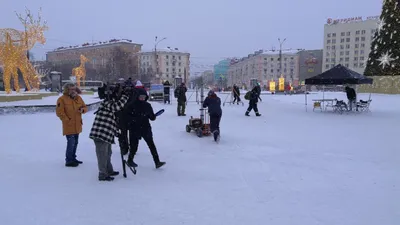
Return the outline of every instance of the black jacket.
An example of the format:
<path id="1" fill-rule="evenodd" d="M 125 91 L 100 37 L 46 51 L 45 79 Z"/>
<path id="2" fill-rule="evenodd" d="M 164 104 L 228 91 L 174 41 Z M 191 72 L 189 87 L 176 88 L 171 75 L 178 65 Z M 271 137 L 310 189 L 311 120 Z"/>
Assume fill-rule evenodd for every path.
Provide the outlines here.
<path id="1" fill-rule="evenodd" d="M 178 86 L 180 87 L 176 88 L 175 93 L 176 96 L 178 101 L 182 102 L 186 102 L 187 100 L 186 96 L 187 88 L 184 86 Z"/>
<path id="2" fill-rule="evenodd" d="M 152 107 L 151 104 L 146 101 L 135 100 L 130 106 L 129 123 L 129 129 L 131 133 L 135 136 L 140 139 L 142 137 L 151 137 L 153 136 L 150 121 L 154 121 L 156 118 Z M 141 94 L 143 93 L 138 93 Z"/>
<path id="3" fill-rule="evenodd" d="M 233 92 L 234 96 L 240 96 L 240 90 L 238 86 L 234 86 L 233 88 Z"/>
<path id="4" fill-rule="evenodd" d="M 203 108 L 208 108 L 208 111 L 210 115 L 222 115 L 221 101 L 220 98 L 215 95 L 211 95 L 213 96 L 207 96 L 203 103 Z"/>
<path id="5" fill-rule="evenodd" d="M 258 102 L 260 94 L 259 89 L 258 91 L 257 85 L 256 88 L 255 86 L 251 92 L 250 101 L 250 103 L 254 103 L 253 104 Z"/>
<path id="6" fill-rule="evenodd" d="M 346 93 L 348 100 L 355 100 L 356 98 L 356 93 L 354 89 L 349 87 L 346 87 Z"/>

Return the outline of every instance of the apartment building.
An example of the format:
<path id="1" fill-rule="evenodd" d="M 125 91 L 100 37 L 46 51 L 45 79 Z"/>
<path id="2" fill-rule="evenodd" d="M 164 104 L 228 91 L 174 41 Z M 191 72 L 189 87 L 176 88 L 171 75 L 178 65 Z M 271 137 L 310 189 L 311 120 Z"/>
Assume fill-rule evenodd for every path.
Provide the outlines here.
<path id="1" fill-rule="evenodd" d="M 133 58 L 133 63 L 136 67 L 136 74 L 138 73 L 137 69 L 138 65 L 138 58 L 137 53 L 141 51 L 142 44 L 133 43 L 132 40 L 124 39 L 113 39 L 108 41 L 93 43 L 85 43 L 81 45 L 74 46 L 60 47 L 52 51 L 46 53 L 46 60 L 51 63 L 55 65 L 70 64 L 74 64 L 79 65 L 80 61 L 80 55 L 83 55 L 88 58 L 89 62 L 86 62 L 93 67 L 92 68 L 96 69 L 103 66 L 103 67 L 112 60 L 119 54 L 116 49 L 120 49 L 127 53 L 131 53 Z"/>
<path id="2" fill-rule="evenodd" d="M 297 85 L 299 81 L 299 57 L 298 50 L 290 50 L 282 51 L 282 63 L 280 60 L 279 50 L 272 50 L 268 51 L 260 50 L 240 59 L 232 59 L 228 71 L 228 85 L 238 84 L 247 86 L 248 87 L 252 86 L 253 81 L 256 80 L 261 83 L 262 86 L 268 85 L 269 81 L 273 80 L 277 82 L 282 75 L 287 82 Z"/>
<path id="3" fill-rule="evenodd" d="M 183 82 L 188 82 L 190 78 L 190 53 L 180 51 L 177 49 L 167 48 L 169 49 L 157 49 L 157 51 L 150 51 L 140 52 L 139 55 L 140 56 L 139 69 L 141 76 L 151 76 L 154 82 L 159 82 L 167 80 L 172 84 L 176 78 L 182 78 Z"/>
<path id="4" fill-rule="evenodd" d="M 371 48 L 371 44 L 374 35 L 377 30 L 379 20 L 378 16 L 364 18 L 360 17 L 355 17 L 351 18 L 334 20 L 329 18 L 324 26 L 324 37 L 323 60 L 323 72 L 333 67 L 338 64 L 340 64 L 362 74 L 364 72 L 366 64 Z"/>

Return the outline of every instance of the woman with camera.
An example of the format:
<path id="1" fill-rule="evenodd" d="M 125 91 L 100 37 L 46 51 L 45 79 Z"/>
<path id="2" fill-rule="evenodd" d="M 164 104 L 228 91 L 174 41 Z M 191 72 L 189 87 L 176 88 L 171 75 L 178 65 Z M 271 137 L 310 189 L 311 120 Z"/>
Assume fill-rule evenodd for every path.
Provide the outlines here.
<path id="1" fill-rule="evenodd" d="M 107 97 L 100 105 L 95 117 L 91 131 L 89 137 L 94 140 L 95 145 L 98 164 L 99 173 L 98 178 L 101 181 L 110 181 L 114 180 L 114 176 L 118 175 L 120 173 L 118 171 L 114 171 L 113 167 L 111 163 L 111 158 L 112 152 L 111 145 L 115 143 L 114 137 L 117 136 L 117 125 L 116 120 L 115 113 L 121 110 L 124 106 L 128 100 L 128 96 L 122 92 L 122 88 L 118 87 L 117 86 L 116 90 L 112 90 L 113 94 Z"/>

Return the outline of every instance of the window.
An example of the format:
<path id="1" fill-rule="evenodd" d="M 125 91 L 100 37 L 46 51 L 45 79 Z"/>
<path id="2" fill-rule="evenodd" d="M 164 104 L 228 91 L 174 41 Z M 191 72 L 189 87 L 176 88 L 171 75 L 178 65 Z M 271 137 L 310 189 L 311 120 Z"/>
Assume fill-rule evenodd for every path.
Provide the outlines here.
<path id="1" fill-rule="evenodd" d="M 329 69 L 329 64 L 326 64 L 325 68 L 328 69 Z"/>
<path id="2" fill-rule="evenodd" d="M 345 62 L 349 62 L 349 57 L 346 57 L 345 60 Z"/>
<path id="3" fill-rule="evenodd" d="M 335 50 L 335 46 L 332 46 L 332 50 Z"/>
<path id="4" fill-rule="evenodd" d="M 336 33 L 332 33 L 332 37 L 336 37 Z"/>
<path id="5" fill-rule="evenodd" d="M 345 39 L 343 38 L 341 38 L 340 41 L 340 43 L 344 43 Z"/>
<path id="6" fill-rule="evenodd" d="M 339 62 L 342 62 L 343 60 L 343 58 L 341 58 L 340 57 Z"/>
<path id="7" fill-rule="evenodd" d="M 169 72 L 169 68 L 166 68 L 166 72 Z"/>
<path id="8" fill-rule="evenodd" d="M 346 62 L 345 67 L 349 67 L 349 64 L 347 63 Z"/>
<path id="9" fill-rule="evenodd" d="M 364 63 L 360 63 L 360 67 L 363 68 L 364 67 Z"/>
<path id="10" fill-rule="evenodd" d="M 354 57 L 354 61 L 358 61 L 358 57 Z"/>
<path id="11" fill-rule="evenodd" d="M 357 42 L 359 42 L 360 38 L 358 37 L 356 37 L 355 40 Z"/>
<path id="12" fill-rule="evenodd" d="M 336 62 L 336 59 L 335 58 L 331 58 L 331 62 L 334 63 Z"/>
<path id="13" fill-rule="evenodd" d="M 362 34 L 366 34 L 366 30 L 362 30 L 361 33 Z"/>
<path id="14" fill-rule="evenodd" d="M 178 70 L 179 74 L 181 72 L 181 68 L 179 68 Z"/>
<path id="15" fill-rule="evenodd" d="M 358 68 L 358 63 L 354 63 L 353 67 L 354 65 L 354 68 Z"/>
<path id="16" fill-rule="evenodd" d="M 348 51 L 345 52 L 346 56 L 349 56 L 350 52 Z"/>
<path id="17" fill-rule="evenodd" d="M 355 44 L 355 48 L 359 48 L 359 44 Z"/>
<path id="18" fill-rule="evenodd" d="M 327 37 L 331 37 L 331 33 L 329 33 L 328 32 Z"/>
<path id="19" fill-rule="evenodd" d="M 346 42 L 350 42 L 350 38 L 346 38 Z"/>
<path id="20" fill-rule="evenodd" d="M 344 54 L 344 52 L 342 50 L 340 53 L 340 56 L 343 56 Z"/>
<path id="21" fill-rule="evenodd" d="M 166 62 L 167 67 L 169 64 L 169 62 Z"/>
<path id="22" fill-rule="evenodd" d="M 178 59 L 181 60 L 181 56 L 178 56 Z"/>
<path id="23" fill-rule="evenodd" d="M 364 50 L 360 50 L 360 54 L 363 55 L 364 54 Z"/>
<path id="24" fill-rule="evenodd" d="M 363 42 L 361 45 L 361 48 L 365 48 L 365 44 Z"/>
<path id="25" fill-rule="evenodd" d="M 359 35 L 360 34 L 360 30 L 357 30 L 356 33 L 356 35 Z"/>
<path id="26" fill-rule="evenodd" d="M 270 58 L 270 61 L 274 61 L 274 59 L 272 58 Z"/>
<path id="27" fill-rule="evenodd" d="M 181 66 L 181 62 L 180 63 L 179 61 L 178 66 Z"/>
<path id="28" fill-rule="evenodd" d="M 326 56 L 329 57 L 330 55 L 330 53 L 328 52 L 326 52 Z"/>
<path id="29" fill-rule="evenodd" d="M 361 41 L 365 41 L 367 39 L 365 37 L 361 37 Z"/>
<path id="30" fill-rule="evenodd" d="M 273 69 L 270 70 L 272 74 L 274 71 Z"/>
<path id="31" fill-rule="evenodd" d="M 347 34 L 345 35 L 350 36 L 351 34 L 351 32 L 347 32 Z"/>
<path id="32" fill-rule="evenodd" d="M 341 36 L 345 36 L 345 32 L 341 32 Z"/>
<path id="33" fill-rule="evenodd" d="M 350 49 L 350 44 L 346 44 L 346 49 Z"/>
<path id="34" fill-rule="evenodd" d="M 363 61 L 364 61 L 364 57 L 360 57 L 360 60 Z"/>
<path id="35" fill-rule="evenodd" d="M 329 62 L 329 58 L 326 58 L 326 62 Z"/>
<path id="36" fill-rule="evenodd" d="M 356 55 L 358 55 L 358 50 L 355 50 L 354 53 Z"/>
<path id="37" fill-rule="evenodd" d="M 332 48 L 330 46 L 326 46 L 327 50 L 330 50 Z M 273 61 L 272 59 L 271 61 Z"/>
<path id="38" fill-rule="evenodd" d="M 333 39 L 332 42 L 334 45 L 336 43 L 336 39 Z"/>
<path id="39" fill-rule="evenodd" d="M 340 49 L 343 50 L 344 49 L 344 45 L 340 45 Z"/>

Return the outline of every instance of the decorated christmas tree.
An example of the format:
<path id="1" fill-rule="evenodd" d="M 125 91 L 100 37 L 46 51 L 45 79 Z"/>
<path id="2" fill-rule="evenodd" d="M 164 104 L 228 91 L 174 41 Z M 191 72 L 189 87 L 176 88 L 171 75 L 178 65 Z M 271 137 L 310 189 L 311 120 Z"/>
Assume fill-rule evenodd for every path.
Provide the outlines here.
<path id="1" fill-rule="evenodd" d="M 378 25 L 378 29 L 374 36 L 374 38 L 371 45 L 371 49 L 364 74 L 367 76 L 400 76 L 400 0 L 383 0 L 383 4 L 382 11 Z"/>

